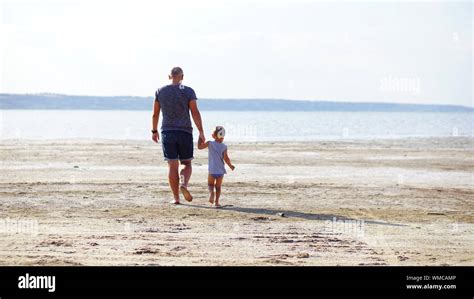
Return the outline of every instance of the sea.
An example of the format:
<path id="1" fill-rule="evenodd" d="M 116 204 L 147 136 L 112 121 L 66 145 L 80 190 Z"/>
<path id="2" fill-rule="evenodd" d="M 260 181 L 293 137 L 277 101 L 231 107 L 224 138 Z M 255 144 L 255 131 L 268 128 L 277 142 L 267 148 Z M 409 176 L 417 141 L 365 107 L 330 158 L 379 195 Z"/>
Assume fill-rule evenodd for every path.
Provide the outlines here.
<path id="1" fill-rule="evenodd" d="M 288 112 L 282 111 L 201 111 L 205 133 L 209 138 L 215 125 L 225 126 L 226 132 L 226 141 L 235 142 L 303 141 L 353 139 L 387 139 L 413 137 L 439 137 L 474 136 L 474 112 L 359 112 L 327 111 Z M 150 140 L 151 118 L 151 111 L 97 110 L 0 110 L 0 140 L 15 139 L 36 140 L 77 139 Z"/>

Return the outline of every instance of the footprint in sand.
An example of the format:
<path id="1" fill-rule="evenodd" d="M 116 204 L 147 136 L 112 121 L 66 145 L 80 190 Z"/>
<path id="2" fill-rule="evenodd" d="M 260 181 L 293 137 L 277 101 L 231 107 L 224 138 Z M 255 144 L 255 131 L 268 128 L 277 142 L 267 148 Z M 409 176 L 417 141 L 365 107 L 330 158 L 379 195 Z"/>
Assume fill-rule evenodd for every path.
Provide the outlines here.
<path id="1" fill-rule="evenodd" d="M 268 217 L 258 216 L 260 217 L 254 217 L 249 219 L 256 221 L 267 221 L 272 220 Z"/>
<path id="2" fill-rule="evenodd" d="M 133 254 L 139 255 L 146 254 L 155 254 L 159 253 L 159 251 L 154 249 L 148 248 L 139 248 L 138 250 L 137 248 Z"/>
<path id="3" fill-rule="evenodd" d="M 399 261 L 405 261 L 409 259 L 408 257 L 404 256 L 399 256 L 397 257 Z"/>

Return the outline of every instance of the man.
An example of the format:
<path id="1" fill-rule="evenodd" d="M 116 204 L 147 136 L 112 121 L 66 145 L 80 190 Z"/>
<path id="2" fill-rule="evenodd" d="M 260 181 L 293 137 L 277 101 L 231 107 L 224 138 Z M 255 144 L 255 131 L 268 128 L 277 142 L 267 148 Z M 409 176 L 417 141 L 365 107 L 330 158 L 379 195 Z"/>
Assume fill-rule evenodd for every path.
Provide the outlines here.
<path id="1" fill-rule="evenodd" d="M 188 190 L 188 184 L 192 173 L 193 143 L 192 126 L 189 113 L 190 110 L 195 124 L 199 131 L 199 138 L 205 143 L 205 138 L 202 126 L 201 116 L 196 103 L 197 99 L 193 89 L 182 84 L 184 76 L 183 71 L 180 67 L 176 67 L 171 70 L 169 77 L 172 83 L 161 88 L 156 91 L 153 111 L 152 126 L 152 140 L 158 143 L 159 137 L 157 129 L 160 111 L 162 111 L 163 117 L 161 131 L 162 147 L 165 160 L 168 162 L 169 170 L 168 178 L 170 187 L 175 199 L 170 203 L 180 204 L 179 190 L 183 193 L 184 198 L 188 201 L 192 201 L 192 196 Z M 179 172 L 180 164 L 184 167 Z"/>

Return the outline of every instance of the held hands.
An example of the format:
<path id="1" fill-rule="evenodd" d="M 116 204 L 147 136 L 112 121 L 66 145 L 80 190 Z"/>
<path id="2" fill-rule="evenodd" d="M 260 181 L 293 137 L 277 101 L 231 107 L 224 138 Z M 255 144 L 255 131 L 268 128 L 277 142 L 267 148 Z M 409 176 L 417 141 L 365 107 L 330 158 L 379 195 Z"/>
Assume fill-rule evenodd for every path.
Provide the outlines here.
<path id="1" fill-rule="evenodd" d="M 206 142 L 206 140 L 205 135 L 203 131 L 200 131 L 199 134 L 198 144 L 202 144 Z"/>

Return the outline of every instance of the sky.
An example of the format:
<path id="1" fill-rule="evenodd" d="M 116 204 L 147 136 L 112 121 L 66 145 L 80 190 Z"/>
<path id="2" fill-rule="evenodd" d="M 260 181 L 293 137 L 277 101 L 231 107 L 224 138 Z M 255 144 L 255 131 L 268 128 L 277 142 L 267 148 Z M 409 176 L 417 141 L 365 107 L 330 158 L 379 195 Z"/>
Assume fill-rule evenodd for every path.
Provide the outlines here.
<path id="1" fill-rule="evenodd" d="M 152 96 L 157 88 L 168 83 L 168 75 L 172 67 L 181 66 L 184 70 L 184 84 L 192 87 L 199 98 L 260 98 L 339 101 L 453 104 L 473 107 L 473 49 L 472 26 L 473 6 L 471 2 L 435 1 L 414 2 L 406 1 L 298 1 L 270 0 L 266 1 L 224 0 L 177 1 L 113 0 L 37 0 L 0 0 L 0 93 L 55 93 L 81 95 L 115 95 Z"/>

